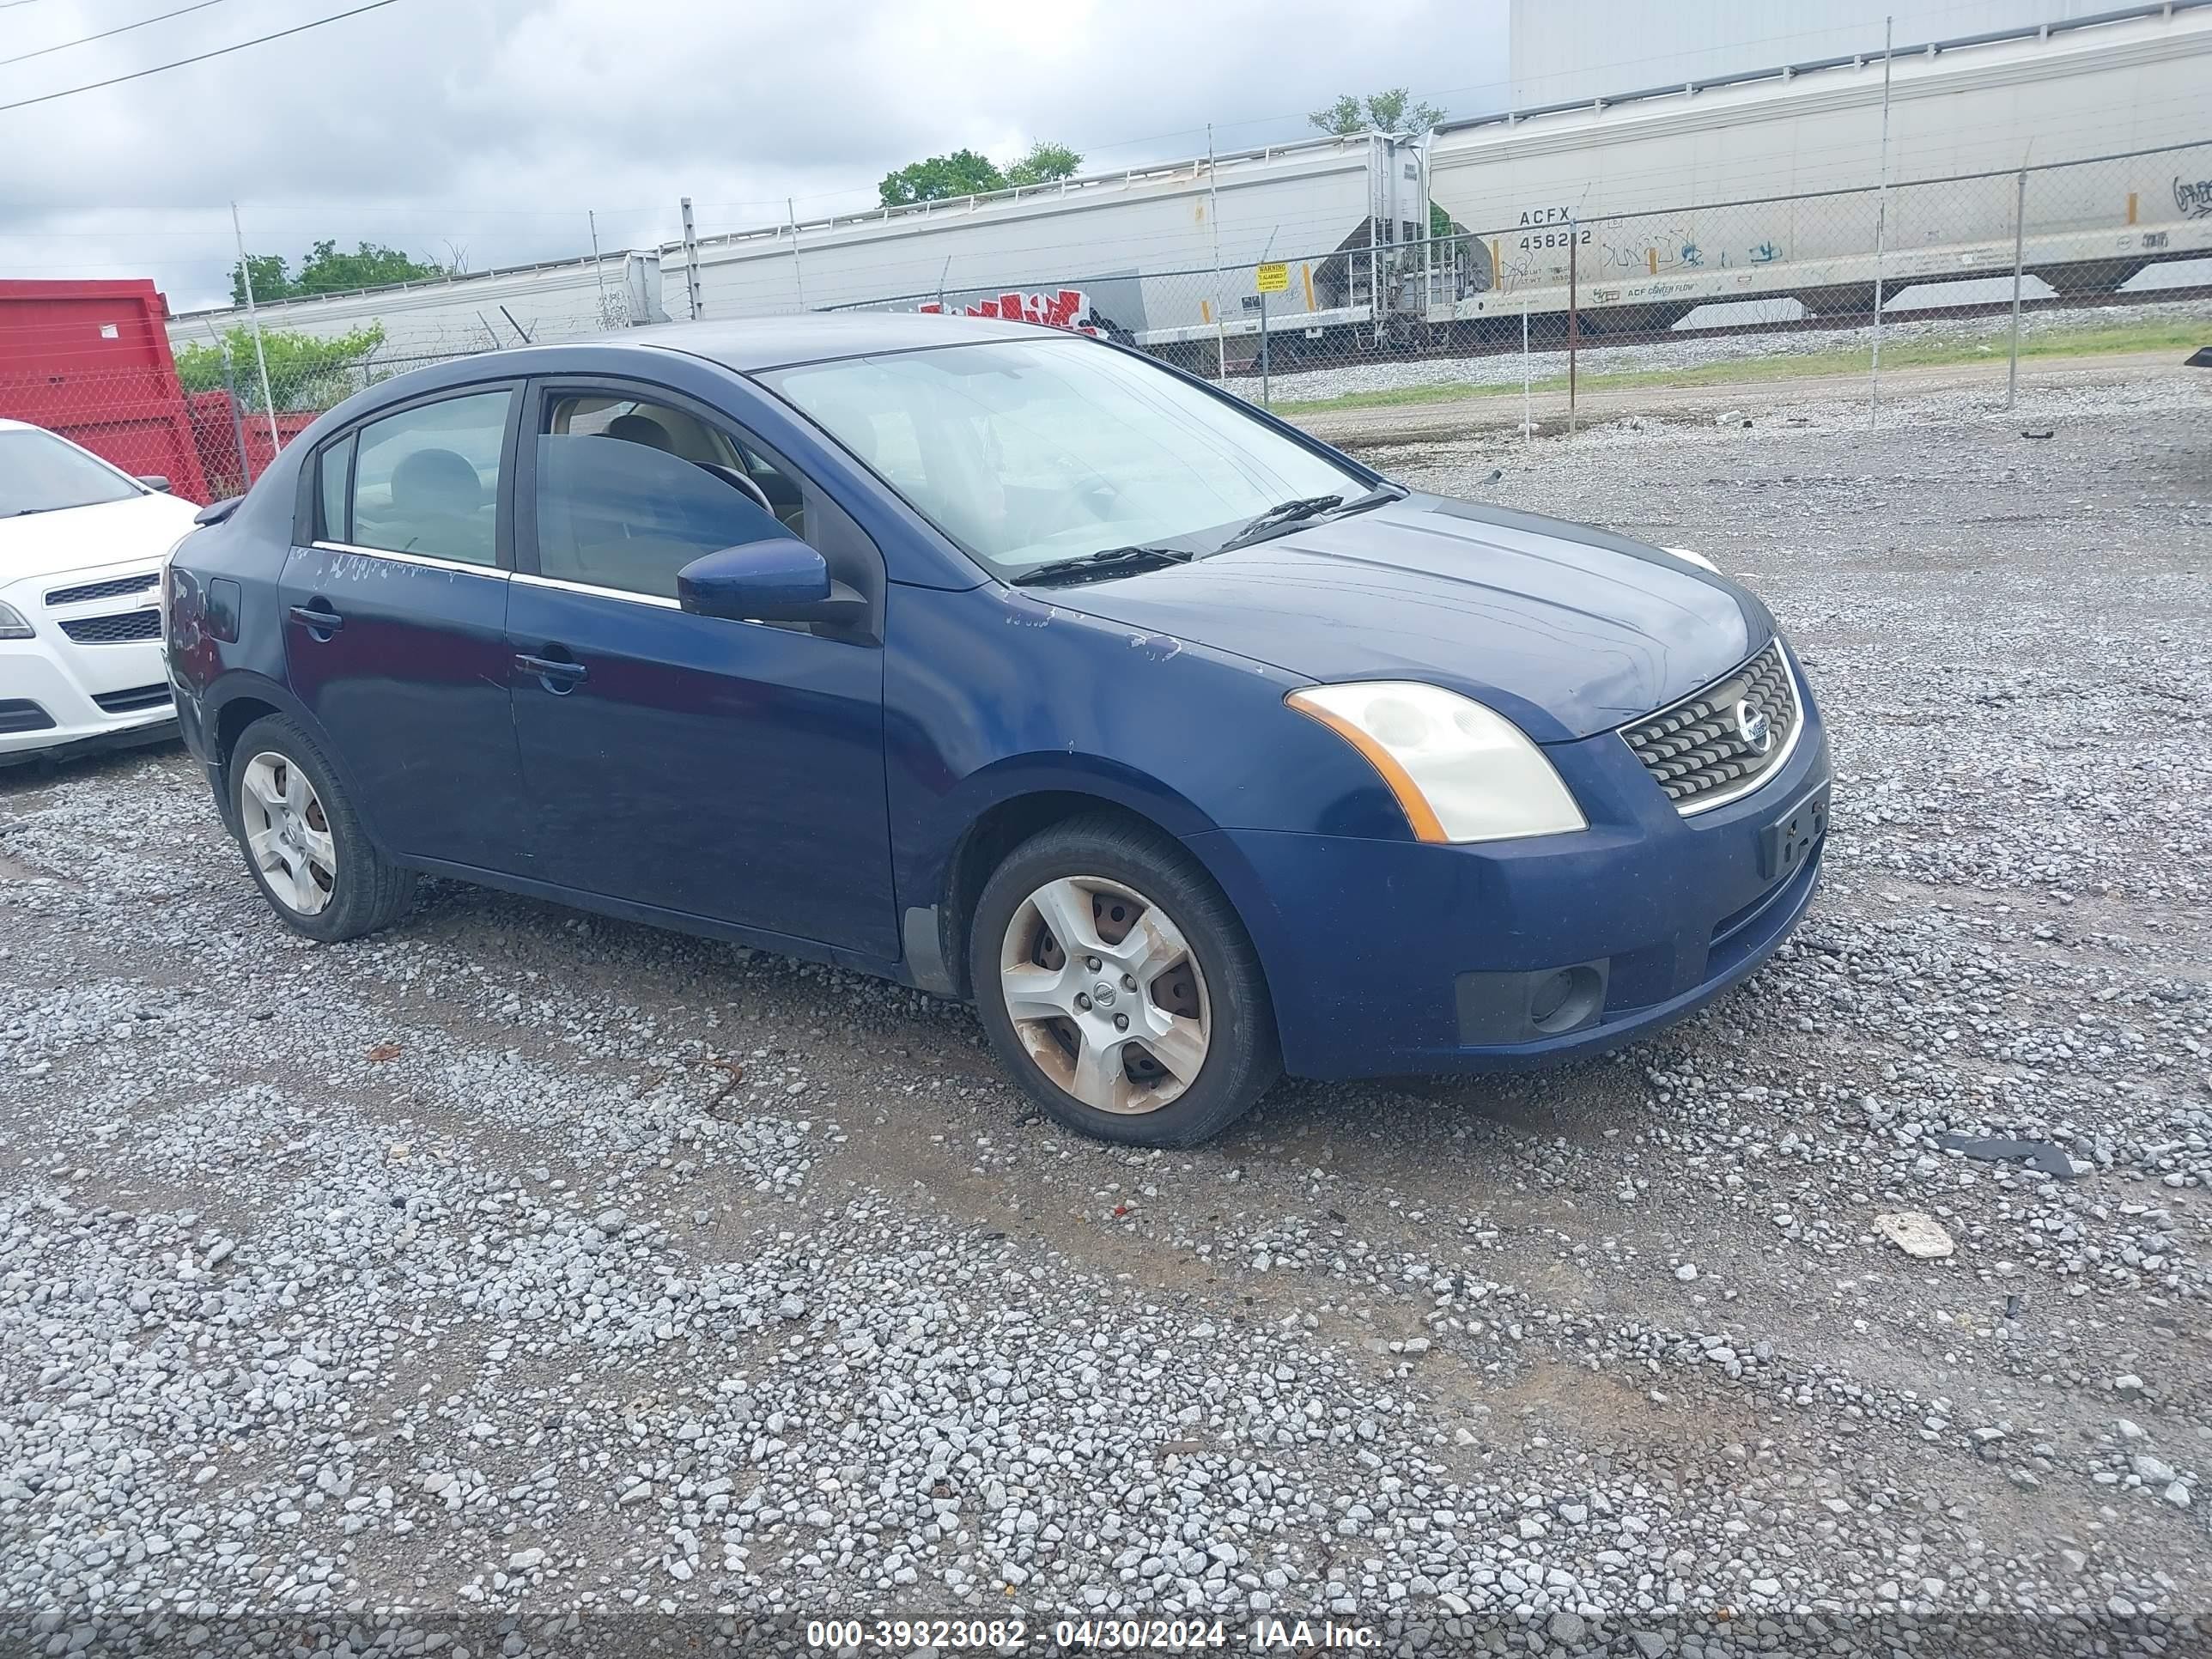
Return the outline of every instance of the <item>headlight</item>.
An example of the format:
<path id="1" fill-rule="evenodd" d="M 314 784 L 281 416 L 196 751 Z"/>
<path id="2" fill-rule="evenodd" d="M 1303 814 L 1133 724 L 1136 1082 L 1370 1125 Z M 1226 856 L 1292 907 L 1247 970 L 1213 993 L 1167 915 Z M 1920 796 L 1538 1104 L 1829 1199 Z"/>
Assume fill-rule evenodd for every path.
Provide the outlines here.
<path id="1" fill-rule="evenodd" d="M 1693 550 L 1680 547 L 1665 547 L 1662 550 L 1683 559 L 1717 574 L 1721 574 L 1717 565 L 1707 557 Z"/>
<path id="2" fill-rule="evenodd" d="M 1544 753 L 1510 721 L 1482 704 L 1439 687 L 1412 682 L 1364 682 L 1303 688 L 1286 697 L 1288 705 L 1336 730 L 1372 764 L 1398 799 L 1418 840 L 1427 842 L 1468 842 L 1583 830 L 1588 823 Z"/>
<path id="3" fill-rule="evenodd" d="M 0 640 L 21 640 L 33 637 L 33 631 L 20 611 L 4 603 L 0 603 Z"/>

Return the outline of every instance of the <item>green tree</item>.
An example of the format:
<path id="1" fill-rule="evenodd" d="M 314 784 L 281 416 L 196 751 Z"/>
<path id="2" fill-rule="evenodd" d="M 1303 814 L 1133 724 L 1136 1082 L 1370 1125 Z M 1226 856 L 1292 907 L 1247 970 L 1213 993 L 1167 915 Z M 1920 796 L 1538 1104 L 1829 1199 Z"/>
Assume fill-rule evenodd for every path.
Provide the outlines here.
<path id="1" fill-rule="evenodd" d="M 1348 94 L 1339 97 L 1330 106 L 1310 113 L 1309 123 L 1325 133 L 1345 136 L 1371 129 L 1395 135 L 1425 131 L 1444 118 L 1444 110 L 1412 98 L 1408 89 L 1402 87 L 1372 93 L 1362 100 Z"/>
<path id="2" fill-rule="evenodd" d="M 284 297 L 292 291 L 287 261 L 282 255 L 248 255 L 242 268 L 234 263 L 231 275 L 232 304 L 243 307 L 247 301 L 246 274 L 251 272 L 253 298 L 257 301 Z"/>
<path id="3" fill-rule="evenodd" d="M 888 173 L 879 185 L 879 198 L 884 206 L 899 206 L 920 202 L 951 199 L 1006 188 L 1006 178 L 988 158 L 972 149 L 963 149 L 945 155 L 927 158 Z"/>
<path id="4" fill-rule="evenodd" d="M 459 273 L 459 258 L 457 252 L 453 267 L 415 258 L 402 251 L 363 240 L 351 252 L 340 251 L 332 239 L 317 241 L 301 260 L 296 276 L 290 274 L 289 263 L 282 255 L 249 254 L 246 265 L 252 278 L 253 298 L 258 302 L 362 289 L 406 282 L 435 281 Z M 233 304 L 243 305 L 246 299 L 243 273 L 234 264 L 231 284 Z"/>
<path id="5" fill-rule="evenodd" d="M 363 362 L 384 343 L 385 331 L 379 323 L 331 338 L 322 338 L 294 331 L 265 331 L 261 338 L 271 393 L 279 410 L 321 410 L 333 405 L 372 380 Z M 177 349 L 174 356 L 179 380 L 188 392 L 221 389 L 225 384 L 222 344 L 191 343 Z M 231 358 L 231 377 L 243 402 L 256 411 L 264 409 L 252 334 L 241 324 L 228 330 L 223 337 Z"/>
<path id="6" fill-rule="evenodd" d="M 965 149 L 911 163 L 885 176 L 879 185 L 879 198 L 884 206 L 898 206 L 921 202 L 952 199 L 1018 186 L 1036 185 L 1070 177 L 1080 168 L 1083 156 L 1066 144 L 1037 139 L 1024 155 L 1003 169 L 981 153 Z"/>
<path id="7" fill-rule="evenodd" d="M 440 280 L 453 273 L 436 263 L 416 259 L 398 250 L 362 240 L 351 252 L 339 251 L 331 240 L 318 241 L 301 262 L 293 290 L 297 295 L 340 292 L 402 283 Z"/>
<path id="8" fill-rule="evenodd" d="M 1006 185 L 1020 186 L 1051 182 L 1073 176 L 1081 167 L 1083 156 L 1066 144 L 1036 140 L 1028 152 L 1005 169 L 1004 178 Z"/>

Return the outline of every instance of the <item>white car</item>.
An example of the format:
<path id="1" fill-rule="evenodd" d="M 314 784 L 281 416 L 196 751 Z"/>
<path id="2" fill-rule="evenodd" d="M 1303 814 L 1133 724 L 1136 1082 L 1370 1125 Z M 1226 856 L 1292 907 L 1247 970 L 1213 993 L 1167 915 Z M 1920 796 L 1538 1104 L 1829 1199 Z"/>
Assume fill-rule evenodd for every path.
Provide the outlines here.
<path id="1" fill-rule="evenodd" d="M 53 432 L 0 418 L 0 767 L 33 757 L 160 739 L 171 731 L 174 717 L 162 645 L 162 572 L 168 550 L 191 528 L 197 507 L 167 493 L 165 480 L 141 481 Z"/>

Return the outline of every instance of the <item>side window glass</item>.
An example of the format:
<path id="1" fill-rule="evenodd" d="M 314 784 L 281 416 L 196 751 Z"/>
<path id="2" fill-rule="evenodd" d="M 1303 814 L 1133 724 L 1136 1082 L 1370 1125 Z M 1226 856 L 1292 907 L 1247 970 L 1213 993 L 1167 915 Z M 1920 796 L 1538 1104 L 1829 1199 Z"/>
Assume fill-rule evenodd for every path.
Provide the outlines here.
<path id="1" fill-rule="evenodd" d="M 360 546 L 426 555 L 489 566 L 496 562 L 496 507 L 504 434 L 513 392 L 503 389 L 424 404 L 364 426 L 357 432 L 350 541 Z"/>
<path id="2" fill-rule="evenodd" d="M 345 543 L 350 538 L 348 520 L 348 485 L 354 442 L 350 434 L 343 439 L 324 448 L 318 460 L 320 512 L 318 532 L 320 539 Z"/>
<path id="3" fill-rule="evenodd" d="M 806 520 L 805 492 L 798 481 L 784 472 L 751 446 L 741 442 L 736 446 L 744 471 L 763 493 L 777 519 L 799 538 L 813 542 Z"/>
<path id="4" fill-rule="evenodd" d="M 551 430 L 537 438 L 537 535 L 539 573 L 545 576 L 669 599 L 677 597 L 677 573 L 691 560 L 726 547 L 793 534 L 749 489 L 739 471 L 726 462 L 688 459 L 663 440 L 669 433 L 668 419 L 684 420 L 677 411 L 633 408 L 594 431 L 564 430 L 563 405 L 556 404 Z"/>

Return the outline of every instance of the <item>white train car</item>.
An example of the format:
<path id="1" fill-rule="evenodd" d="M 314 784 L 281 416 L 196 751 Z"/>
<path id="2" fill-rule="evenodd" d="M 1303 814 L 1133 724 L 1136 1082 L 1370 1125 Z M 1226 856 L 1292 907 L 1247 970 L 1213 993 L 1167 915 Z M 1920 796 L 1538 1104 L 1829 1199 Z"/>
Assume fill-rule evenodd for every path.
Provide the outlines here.
<path id="1" fill-rule="evenodd" d="M 1704 305 L 1789 294 L 1816 310 L 1871 306 L 1882 145 L 1884 61 L 1880 49 L 1863 56 L 1439 127 L 1427 151 L 1434 199 L 1491 254 L 1488 289 L 1431 287 L 1431 325 L 1565 311 L 1571 279 L 1585 327 L 1602 331 L 1613 307 L 1622 326 L 1664 326 Z M 2212 138 L 2212 8 L 2197 0 L 1895 52 L 1891 60 L 1883 275 L 1887 296 L 1915 285 L 2011 271 L 2019 168 L 2084 163 L 2030 173 L 2021 237 L 2025 266 L 2062 292 L 2115 288 L 2150 263 L 2212 253 L 2212 141 L 2182 152 L 2162 147 Z"/>
<path id="2" fill-rule="evenodd" d="M 398 363 L 528 343 L 546 343 L 667 318 L 662 307 L 659 255 L 651 250 L 606 253 L 603 257 L 499 269 L 440 281 L 398 284 L 345 293 L 259 303 L 261 327 L 330 339 L 374 324 L 385 331 L 374 361 Z M 247 319 L 244 307 L 179 313 L 167 325 L 172 346 L 209 343 Z"/>
<path id="3" fill-rule="evenodd" d="M 1026 312 L 1049 311 L 1062 291 L 1082 295 L 1085 319 L 1157 349 L 1214 340 L 1217 325 L 1231 336 L 1256 333 L 1249 267 L 1261 260 L 1288 263 L 1291 287 L 1270 310 L 1269 330 L 1352 325 L 1371 315 L 1372 236 L 1387 244 L 1420 234 L 1424 221 L 1417 148 L 1371 132 L 1098 174 L 1055 183 L 704 238 L 696 244 L 699 315 L 712 319 L 863 306 L 979 307 L 1018 295 Z M 663 247 L 672 310 L 683 315 L 684 245 Z M 1212 274 L 1217 263 L 1228 272 L 1218 295 Z"/>

